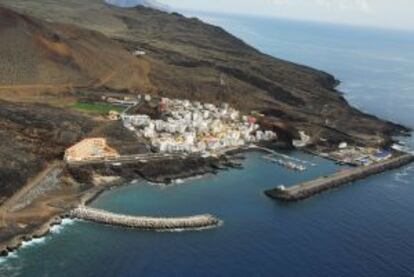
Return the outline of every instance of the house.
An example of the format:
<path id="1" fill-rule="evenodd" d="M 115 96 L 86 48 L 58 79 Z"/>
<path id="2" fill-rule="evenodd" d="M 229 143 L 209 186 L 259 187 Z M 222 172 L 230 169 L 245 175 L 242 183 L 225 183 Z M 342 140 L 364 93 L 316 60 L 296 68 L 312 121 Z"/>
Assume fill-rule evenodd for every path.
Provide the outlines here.
<path id="1" fill-rule="evenodd" d="M 137 50 L 133 52 L 133 55 L 136 56 L 142 56 L 146 55 L 146 52 L 142 50 Z"/>
<path id="2" fill-rule="evenodd" d="M 340 149 L 346 149 L 348 146 L 349 145 L 345 142 L 341 142 L 338 147 Z"/>
<path id="3" fill-rule="evenodd" d="M 108 115 L 108 119 L 114 121 L 118 121 L 120 118 L 120 113 L 116 111 L 110 110 L 112 111 L 109 111 Z"/>

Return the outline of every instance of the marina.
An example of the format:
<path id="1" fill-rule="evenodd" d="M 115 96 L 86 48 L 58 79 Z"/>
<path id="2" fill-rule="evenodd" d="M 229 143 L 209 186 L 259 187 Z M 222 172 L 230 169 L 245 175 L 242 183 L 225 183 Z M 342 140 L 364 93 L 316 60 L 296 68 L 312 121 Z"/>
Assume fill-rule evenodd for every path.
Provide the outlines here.
<path id="1" fill-rule="evenodd" d="M 404 154 L 388 160 L 363 167 L 341 171 L 329 176 L 325 176 L 287 188 L 283 185 L 281 185 L 275 189 L 269 190 L 265 192 L 269 197 L 285 201 L 296 201 L 303 200 L 321 192 L 352 182 L 369 177 L 370 176 L 384 172 L 389 170 L 396 169 L 414 162 L 414 156 L 410 154 Z"/>
<path id="2" fill-rule="evenodd" d="M 298 171 L 304 171 L 307 169 L 304 165 L 292 162 L 293 161 L 288 161 L 285 159 L 279 159 L 271 155 L 266 155 L 262 158 L 276 164 L 286 167 L 288 169 Z"/>

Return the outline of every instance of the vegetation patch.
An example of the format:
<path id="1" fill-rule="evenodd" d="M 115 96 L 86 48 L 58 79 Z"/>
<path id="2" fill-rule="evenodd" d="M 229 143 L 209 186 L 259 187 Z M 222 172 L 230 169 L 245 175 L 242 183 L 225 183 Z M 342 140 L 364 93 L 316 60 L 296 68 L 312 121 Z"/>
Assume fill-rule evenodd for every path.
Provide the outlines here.
<path id="1" fill-rule="evenodd" d="M 93 113 L 106 114 L 110 111 L 114 111 L 121 112 L 126 109 L 124 108 L 126 107 L 117 106 L 109 104 L 103 103 L 88 103 L 78 102 L 74 104 L 69 107 L 76 110 L 83 111 Z"/>

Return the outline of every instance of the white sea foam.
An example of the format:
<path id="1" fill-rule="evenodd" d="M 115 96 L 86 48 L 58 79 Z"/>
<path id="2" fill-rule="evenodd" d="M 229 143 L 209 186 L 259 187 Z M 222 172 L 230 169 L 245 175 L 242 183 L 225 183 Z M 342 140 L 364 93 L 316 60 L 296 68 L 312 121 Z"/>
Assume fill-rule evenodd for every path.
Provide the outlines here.
<path id="1" fill-rule="evenodd" d="M 0 264 L 1 264 L 9 260 L 10 259 L 14 259 L 18 257 L 16 253 L 17 252 L 9 252 L 7 256 L 3 257 L 0 258 Z"/>
<path id="2" fill-rule="evenodd" d="M 18 256 L 17 251 L 21 249 L 27 248 L 33 246 L 45 243 L 47 238 L 47 236 L 46 236 L 39 238 L 35 238 L 28 241 L 23 241 L 21 246 L 16 250 L 12 252 L 9 252 L 7 256 L 5 257 L 1 257 L 0 260 L 0 264 L 4 263 L 5 262 L 10 259 L 19 257 Z M 63 219 L 61 223 L 53 226 L 49 229 L 52 234 L 56 234 L 60 233 L 65 226 L 71 225 L 76 221 L 72 219 Z"/>
<path id="3" fill-rule="evenodd" d="M 149 182 L 147 183 L 151 186 L 160 187 L 165 187 L 169 184 L 165 183 L 161 183 Z"/>
<path id="4" fill-rule="evenodd" d="M 22 244 L 20 248 L 22 249 L 36 245 L 41 244 L 42 244 L 46 241 L 46 237 L 43 237 L 39 238 L 35 238 L 31 240 L 22 242 Z"/>
<path id="5" fill-rule="evenodd" d="M 50 230 L 51 233 L 54 234 L 58 234 L 63 230 L 65 226 L 72 225 L 75 221 L 75 220 L 67 218 L 64 218 L 61 223 L 57 225 L 52 226 Z"/>
<path id="6" fill-rule="evenodd" d="M 198 175 L 182 179 L 181 178 L 173 180 L 173 183 L 176 184 L 182 184 L 186 183 L 190 181 L 198 180 L 203 178 L 206 177 L 207 174 L 202 174 L 204 175 Z"/>
<path id="7" fill-rule="evenodd" d="M 203 174 L 190 177 L 186 178 L 181 178 L 173 179 L 171 183 L 160 183 L 148 182 L 148 184 L 152 186 L 164 188 L 165 187 L 169 187 L 173 185 L 185 184 L 186 183 L 190 181 L 192 181 L 204 178 L 210 174 L 207 173 L 205 174 Z"/>

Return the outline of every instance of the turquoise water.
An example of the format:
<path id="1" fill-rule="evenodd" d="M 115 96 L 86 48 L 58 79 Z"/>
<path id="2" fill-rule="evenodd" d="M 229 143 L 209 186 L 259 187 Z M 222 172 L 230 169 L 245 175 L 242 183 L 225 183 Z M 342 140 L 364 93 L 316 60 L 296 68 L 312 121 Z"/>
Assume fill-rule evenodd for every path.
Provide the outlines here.
<path id="1" fill-rule="evenodd" d="M 211 230 L 188 232 L 144 232 L 82 222 L 69 222 L 53 231 L 52 235 L 27 245 L 0 263 L 0 276 L 243 276 L 414 276 L 414 186 L 414 167 L 409 167 L 380 175 L 315 197 L 299 203 L 281 203 L 266 197 L 262 192 L 279 184 L 287 185 L 336 171 L 337 166 L 326 160 L 296 152 L 291 155 L 318 164 L 303 173 L 291 172 L 263 159 L 260 153 L 247 153 L 243 170 L 226 171 L 166 187 L 139 182 L 113 190 L 102 195 L 93 205 L 108 210 L 130 214 L 165 215 L 187 215 L 212 212 L 224 221 L 223 226 Z M 267 19 L 201 14 L 204 19 L 224 27 L 267 53 L 320 68 L 334 74 L 343 82 L 341 88 L 352 103 L 371 113 L 414 127 L 414 56 L 412 34 L 334 26 L 330 26 Z M 413 139 L 407 139 L 407 144 L 414 146 Z"/>

